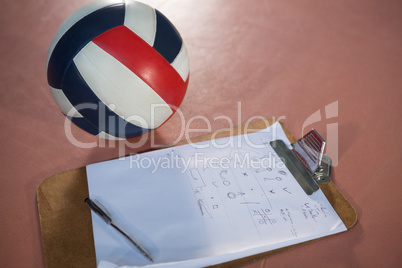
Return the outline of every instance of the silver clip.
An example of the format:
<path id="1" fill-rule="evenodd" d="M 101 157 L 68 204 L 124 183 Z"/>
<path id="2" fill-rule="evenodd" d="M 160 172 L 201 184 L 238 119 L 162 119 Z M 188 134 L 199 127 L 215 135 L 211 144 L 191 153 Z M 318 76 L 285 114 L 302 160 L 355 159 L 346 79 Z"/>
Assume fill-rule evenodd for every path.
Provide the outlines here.
<path id="1" fill-rule="evenodd" d="M 319 188 L 316 182 L 324 183 L 329 181 L 331 177 L 331 168 L 332 162 L 331 158 L 323 153 L 325 148 L 325 140 L 319 135 L 317 131 L 313 129 L 292 145 L 292 149 L 287 148 L 283 141 L 277 140 L 271 141 L 270 144 L 292 174 L 307 194 L 310 195 L 319 189 Z"/>

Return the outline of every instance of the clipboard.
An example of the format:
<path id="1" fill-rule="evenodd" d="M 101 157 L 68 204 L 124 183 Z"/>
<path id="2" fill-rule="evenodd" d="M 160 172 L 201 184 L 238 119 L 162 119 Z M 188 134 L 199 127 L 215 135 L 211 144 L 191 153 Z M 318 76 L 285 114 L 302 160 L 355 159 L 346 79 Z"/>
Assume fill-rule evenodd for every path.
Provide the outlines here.
<path id="1" fill-rule="evenodd" d="M 96 260 L 91 215 L 83 200 L 89 196 L 86 170 L 85 166 L 77 169 L 54 175 L 44 180 L 37 188 L 37 200 L 45 259 L 47 267 L 96 267 Z M 355 210 L 333 183 L 333 181 L 320 183 L 319 186 L 332 206 L 348 229 L 352 228 L 357 223 L 357 214 Z M 210 133 L 193 138 L 190 142 L 197 142 L 206 141 L 212 138 L 219 138 L 256 132 L 276 122 L 272 120 L 265 119 L 251 122 L 249 124 L 233 128 L 220 130 L 217 134 Z M 279 253 L 312 241 L 302 243 L 270 251 L 225 263 L 217 265 L 217 267 L 231 267 L 244 265 Z M 295 143 L 296 139 L 285 126 L 281 123 L 286 135 L 291 143 Z M 173 146 L 184 145 L 190 141 L 182 141 Z M 170 147 L 173 145 L 167 145 L 162 148 Z"/>

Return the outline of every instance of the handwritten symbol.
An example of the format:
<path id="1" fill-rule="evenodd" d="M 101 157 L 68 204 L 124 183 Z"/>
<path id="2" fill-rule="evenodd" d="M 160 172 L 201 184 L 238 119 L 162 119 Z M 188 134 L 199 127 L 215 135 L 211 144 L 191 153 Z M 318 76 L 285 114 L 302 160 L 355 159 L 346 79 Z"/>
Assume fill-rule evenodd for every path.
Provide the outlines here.
<path id="1" fill-rule="evenodd" d="M 271 212 L 270 209 L 261 209 L 259 210 L 253 210 L 253 216 L 257 217 L 258 223 L 261 224 L 268 225 L 268 223 L 272 225 L 276 223 L 277 221 L 269 216 L 270 212 Z"/>
<path id="2" fill-rule="evenodd" d="M 190 175 L 193 179 L 195 184 L 196 184 L 196 188 L 199 188 L 201 191 L 203 187 L 206 187 L 206 185 L 200 173 L 197 169 L 189 169 Z"/>
<path id="3" fill-rule="evenodd" d="M 227 170 L 224 170 L 220 172 L 220 176 L 222 179 L 226 179 L 223 175 L 223 174 L 227 174 Z"/>
<path id="4" fill-rule="evenodd" d="M 233 199 L 237 198 L 236 197 L 236 194 L 232 192 L 230 192 L 227 194 L 228 198 Z"/>
<path id="5" fill-rule="evenodd" d="M 272 171 L 272 168 L 268 167 L 266 168 L 262 168 L 255 170 L 256 173 L 260 173 L 270 171 L 268 172 Z"/>
<path id="6" fill-rule="evenodd" d="M 274 190 L 273 189 L 269 191 L 270 193 L 275 194 Z"/>
<path id="7" fill-rule="evenodd" d="M 212 218 L 210 214 L 205 206 L 204 201 L 202 199 L 198 199 L 197 203 L 198 205 L 202 216 L 204 216 L 204 215 Z"/>
<path id="8" fill-rule="evenodd" d="M 293 226 L 291 227 L 293 227 L 291 231 L 291 232 L 294 237 L 298 237 L 297 233 Z"/>
<path id="9" fill-rule="evenodd" d="M 270 178 L 266 177 L 265 176 L 264 181 L 273 180 L 282 181 L 282 178 L 280 177 Z"/>
<path id="10" fill-rule="evenodd" d="M 285 171 L 281 170 L 279 170 L 278 173 L 282 175 L 286 176 L 287 174 Z"/>
<path id="11" fill-rule="evenodd" d="M 286 189 L 288 188 L 286 187 L 284 188 L 282 189 L 290 194 L 292 193 Z"/>
<path id="12" fill-rule="evenodd" d="M 245 172 L 241 174 L 245 175 L 243 176 L 248 176 L 247 172 Z"/>
<path id="13" fill-rule="evenodd" d="M 225 180 L 222 182 L 225 186 L 230 186 L 231 184 L 229 181 Z"/>

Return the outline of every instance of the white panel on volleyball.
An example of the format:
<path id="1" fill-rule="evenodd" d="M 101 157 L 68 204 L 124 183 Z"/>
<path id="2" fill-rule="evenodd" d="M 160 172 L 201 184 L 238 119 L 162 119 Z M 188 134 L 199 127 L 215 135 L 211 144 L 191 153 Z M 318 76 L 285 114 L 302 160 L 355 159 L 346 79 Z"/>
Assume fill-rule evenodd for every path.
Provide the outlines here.
<path id="1" fill-rule="evenodd" d="M 182 45 L 182 46 L 178 54 L 174 60 L 171 64 L 171 65 L 179 74 L 182 77 L 183 81 L 186 81 L 188 77 L 189 73 L 189 60 L 187 50 L 183 40 Z"/>
<path id="2" fill-rule="evenodd" d="M 140 78 L 116 59 L 92 42 L 89 42 L 74 58 L 74 62 L 81 75 L 92 90 L 100 100 L 119 116 L 129 122 L 133 122 L 134 124 L 143 128 L 152 129 L 157 128 L 171 116 L 173 112 L 167 103 L 149 86 Z"/>
<path id="3" fill-rule="evenodd" d="M 156 15 L 155 10 L 151 7 L 140 2 L 132 1 L 128 1 L 126 4 L 125 18 L 124 25 L 132 31 L 139 36 L 151 46 L 153 46 L 155 38 L 156 32 Z"/>
<path id="4" fill-rule="evenodd" d="M 83 117 L 76 109 L 67 98 L 64 93 L 61 89 L 57 89 L 50 86 L 49 86 L 53 97 L 63 113 L 64 114 L 70 117 L 82 118 Z"/>
<path id="5" fill-rule="evenodd" d="M 47 60 L 47 65 L 51 54 L 57 43 L 64 34 L 77 22 L 84 17 L 93 12 L 107 6 L 118 4 L 124 4 L 126 0 L 100 0 L 89 3 L 91 4 L 86 5 L 78 10 L 66 19 L 61 25 L 55 34 L 52 40 L 48 51 Z"/>
<path id="6" fill-rule="evenodd" d="M 100 138 L 110 140 L 125 140 L 124 138 L 116 137 L 103 131 L 100 132 L 100 133 L 95 136 L 98 136 Z"/>

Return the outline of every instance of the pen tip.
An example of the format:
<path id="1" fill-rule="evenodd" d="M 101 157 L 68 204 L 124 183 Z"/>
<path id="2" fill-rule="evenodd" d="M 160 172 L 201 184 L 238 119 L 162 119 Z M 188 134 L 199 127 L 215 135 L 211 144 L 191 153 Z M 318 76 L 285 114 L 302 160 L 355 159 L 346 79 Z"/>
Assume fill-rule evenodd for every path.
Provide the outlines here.
<path id="1" fill-rule="evenodd" d="M 145 257 L 151 262 L 153 263 L 154 262 L 152 258 L 149 254 L 144 251 L 144 255 L 143 253 L 144 257 Z"/>

